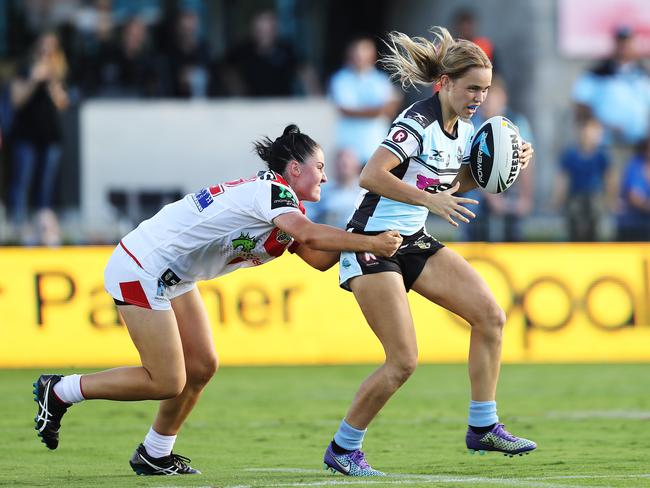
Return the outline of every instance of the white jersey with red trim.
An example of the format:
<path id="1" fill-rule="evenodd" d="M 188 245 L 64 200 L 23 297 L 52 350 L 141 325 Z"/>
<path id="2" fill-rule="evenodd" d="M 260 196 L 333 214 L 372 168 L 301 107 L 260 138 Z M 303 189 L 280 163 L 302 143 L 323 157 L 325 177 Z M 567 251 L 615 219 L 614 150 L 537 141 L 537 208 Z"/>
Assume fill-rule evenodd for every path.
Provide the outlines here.
<path id="1" fill-rule="evenodd" d="M 302 205 L 288 183 L 278 174 L 272 171 L 260 171 L 255 177 L 224 183 L 200 190 L 164 207 L 155 215 L 142 223 L 122 239 L 123 246 L 144 270 L 161 279 L 166 285 L 171 286 L 181 281 L 195 281 L 211 279 L 239 268 L 261 265 L 281 255 L 293 242 L 292 237 L 276 227 L 273 222 L 274 218 L 289 212 L 305 213 Z"/>

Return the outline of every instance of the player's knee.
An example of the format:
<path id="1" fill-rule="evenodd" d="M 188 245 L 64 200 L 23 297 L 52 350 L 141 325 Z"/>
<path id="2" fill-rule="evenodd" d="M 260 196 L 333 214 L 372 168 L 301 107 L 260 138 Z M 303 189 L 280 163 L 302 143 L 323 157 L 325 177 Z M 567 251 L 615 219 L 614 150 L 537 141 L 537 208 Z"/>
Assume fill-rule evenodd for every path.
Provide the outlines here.
<path id="1" fill-rule="evenodd" d="M 152 399 L 161 400 L 174 398 L 180 395 L 185 387 L 186 381 L 186 376 L 184 371 L 167 375 L 165 378 L 160 378 L 159 381 L 155 382 L 154 390 L 155 398 Z"/>
<path id="2" fill-rule="evenodd" d="M 485 335 L 493 337 L 500 338 L 506 321 L 506 316 L 504 310 L 494 301 L 490 299 L 483 308 L 482 312 L 478 318 L 473 321 L 472 325 Z"/>
<path id="3" fill-rule="evenodd" d="M 495 329 L 500 333 L 502 330 L 506 322 L 506 315 L 503 309 L 495 302 L 488 308 L 489 310 L 487 319 L 489 322 L 491 327 Z"/>
<path id="4" fill-rule="evenodd" d="M 212 354 L 195 361 L 188 367 L 187 376 L 187 383 L 195 387 L 202 387 L 206 385 L 214 375 L 218 368 L 218 358 L 216 354 Z"/>
<path id="5" fill-rule="evenodd" d="M 390 366 L 390 374 L 392 382 L 398 387 L 405 383 L 414 372 L 417 367 L 417 354 L 415 354 L 400 358 L 395 361 L 391 361 Z"/>

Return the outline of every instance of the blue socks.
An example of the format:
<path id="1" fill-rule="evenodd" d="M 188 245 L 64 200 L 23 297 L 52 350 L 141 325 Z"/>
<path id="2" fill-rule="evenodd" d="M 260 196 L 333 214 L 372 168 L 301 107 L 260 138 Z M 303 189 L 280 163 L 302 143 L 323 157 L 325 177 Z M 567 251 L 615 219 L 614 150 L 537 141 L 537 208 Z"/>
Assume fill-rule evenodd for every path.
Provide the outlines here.
<path id="1" fill-rule="evenodd" d="M 367 429 L 361 430 L 355 428 L 351 426 L 343 418 L 338 430 L 334 436 L 335 443 L 342 448 L 351 451 L 360 449 Z"/>
<path id="2" fill-rule="evenodd" d="M 479 401 L 470 401 L 468 424 L 474 427 L 484 427 L 492 425 L 498 422 L 497 410 L 495 401 L 477 402 Z"/>

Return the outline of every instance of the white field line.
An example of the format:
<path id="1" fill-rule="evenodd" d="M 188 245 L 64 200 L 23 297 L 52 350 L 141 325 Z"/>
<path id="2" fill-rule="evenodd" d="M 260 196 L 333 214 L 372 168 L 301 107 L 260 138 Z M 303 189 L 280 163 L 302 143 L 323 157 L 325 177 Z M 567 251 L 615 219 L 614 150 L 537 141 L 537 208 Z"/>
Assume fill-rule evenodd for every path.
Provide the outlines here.
<path id="1" fill-rule="evenodd" d="M 389 475 L 384 478 L 359 478 L 355 479 L 331 474 L 324 474 L 322 470 L 297 468 L 247 468 L 242 471 L 250 472 L 319 474 L 325 476 L 332 476 L 338 479 L 322 480 L 310 482 L 292 482 L 266 483 L 262 486 L 275 488 L 288 487 L 304 487 L 362 485 L 400 485 L 429 484 L 433 485 L 451 483 L 478 483 L 527 488 L 589 488 L 588 486 L 572 484 L 570 485 L 551 483 L 555 480 L 638 479 L 650 479 L 650 473 L 638 474 L 584 475 L 549 476 L 514 478 L 497 478 L 470 476 L 433 475 L 411 474 L 401 474 Z M 255 488 L 263 485 L 229 485 L 224 488 Z M 157 488 L 187 488 L 180 485 L 176 486 L 165 485 Z M 193 488 L 215 488 L 211 486 L 201 486 Z"/>
<path id="2" fill-rule="evenodd" d="M 406 485 L 419 483 L 430 484 L 461 483 L 478 483 L 535 488 L 581 488 L 581 485 L 567 485 L 554 483 L 551 481 L 570 480 L 611 479 L 650 479 L 650 473 L 637 474 L 585 475 L 549 476 L 513 478 L 497 478 L 470 476 L 407 474 L 399 474 L 389 475 L 381 479 L 376 478 L 370 479 L 352 479 L 344 477 L 337 479 L 304 482 L 265 484 L 265 486 L 276 487 L 293 487 L 326 486 L 365 484 L 385 484 Z M 248 468 L 244 471 L 253 472 L 300 473 L 323 474 L 322 470 L 297 468 Z M 230 486 L 226 488 L 253 488 L 252 484 L 248 487 L 240 487 Z"/>

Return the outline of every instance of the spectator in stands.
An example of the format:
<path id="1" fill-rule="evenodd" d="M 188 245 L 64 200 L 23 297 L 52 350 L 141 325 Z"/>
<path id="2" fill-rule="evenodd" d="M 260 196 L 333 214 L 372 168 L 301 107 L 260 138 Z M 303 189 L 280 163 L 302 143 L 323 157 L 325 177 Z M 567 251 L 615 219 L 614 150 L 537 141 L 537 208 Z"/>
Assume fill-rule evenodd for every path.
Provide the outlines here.
<path id="1" fill-rule="evenodd" d="M 260 97 L 285 97 L 303 93 L 310 95 L 319 95 L 321 90 L 313 68 L 299 57 L 291 43 L 279 37 L 276 14 L 268 9 L 257 14 L 253 19 L 251 37 L 236 46 L 226 54 L 223 67 L 223 81 L 229 95 Z M 299 91 L 296 86 L 297 81 L 302 85 Z"/>
<path id="2" fill-rule="evenodd" d="M 91 53 L 85 57 L 84 67 L 84 82 L 85 94 L 89 96 L 114 97 L 154 97 L 163 95 L 163 80 L 161 74 L 160 59 L 149 43 L 147 27 L 145 23 L 138 18 L 133 18 L 124 25 L 118 45 L 109 38 L 99 39 L 97 53 Z"/>
<path id="3" fill-rule="evenodd" d="M 202 98 L 207 95 L 209 58 L 209 52 L 207 44 L 200 34 L 200 20 L 196 12 L 191 10 L 186 10 L 181 13 L 177 21 L 174 38 L 168 57 L 169 69 L 169 77 L 171 81 L 171 95 L 175 97 L 188 98 Z"/>
<path id="4" fill-rule="evenodd" d="M 359 193 L 358 181 L 362 166 L 354 150 L 343 148 L 338 151 L 334 162 L 333 177 L 321 190 L 321 199 L 318 205 L 306 203 L 308 215 L 313 221 L 345 229 L 350 217 Z"/>
<path id="5" fill-rule="evenodd" d="M 495 49 L 491 40 L 485 36 L 481 36 L 477 34 L 477 17 L 474 11 L 468 8 L 461 8 L 454 13 L 453 17 L 454 33 L 458 38 L 471 41 L 478 45 L 485 53 L 492 63 L 494 72 L 498 72 L 496 62 Z"/>
<path id="6" fill-rule="evenodd" d="M 67 70 L 67 62 L 56 35 L 52 33 L 45 33 L 38 38 L 33 49 L 29 63 L 20 69 L 19 73 L 11 83 L 10 93 L 14 116 L 11 133 L 13 152 L 12 176 L 9 194 L 12 221 L 17 225 L 22 227 L 26 224 L 30 201 L 33 194 L 37 208 L 52 208 L 61 153 L 62 133 L 60 115 L 69 105 L 68 95 L 64 86 Z"/>
<path id="7" fill-rule="evenodd" d="M 611 185 L 610 161 L 606 148 L 603 144 L 603 127 L 594 117 L 583 121 L 579 125 L 579 132 L 577 144 L 571 145 L 565 149 L 560 158 L 560 169 L 555 185 L 555 194 L 553 200 L 555 209 L 565 209 L 563 213 L 566 217 L 570 241 L 582 242 L 594 241 L 599 239 L 598 230 L 604 208 L 603 195 L 607 180 Z"/>
<path id="8" fill-rule="evenodd" d="M 573 88 L 573 98 L 578 121 L 594 116 L 604 127 L 604 142 L 609 145 L 613 170 L 612 175 L 614 182 L 608 189 L 614 192 L 606 196 L 609 202 L 616 200 L 616 190 L 619 186 L 618 182 L 623 165 L 633 154 L 635 146 L 645 138 L 650 129 L 650 75 L 640 62 L 638 53 L 636 49 L 634 32 L 628 27 L 622 25 L 614 32 L 614 50 L 611 57 L 602 61 L 578 78 Z"/>
<path id="9" fill-rule="evenodd" d="M 534 173 L 530 170 L 521 172 L 516 183 L 504 193 L 494 194 L 474 190 L 469 197 L 477 199 L 481 202 L 479 207 L 475 212 L 477 216 L 473 224 L 464 228 L 466 240 L 519 242 L 523 240 L 522 221 L 531 213 L 533 206 L 534 187 L 533 182 Z M 509 109 L 508 104 L 508 94 L 504 80 L 498 76 L 494 76 L 485 101 L 481 106 L 478 113 L 473 117 L 472 123 L 476 129 L 488 118 L 498 115 L 502 115 L 508 118 L 518 127 L 523 140 L 532 144 L 534 140 L 530 125 L 526 117 Z"/>
<path id="10" fill-rule="evenodd" d="M 628 163 L 623 175 L 621 189 L 622 206 L 618 219 L 618 241 L 650 241 L 650 139 L 646 138 L 639 145 L 637 153 Z"/>
<path id="11" fill-rule="evenodd" d="M 383 140 L 398 109 L 401 102 L 401 97 L 390 82 L 388 75 L 376 68 L 377 52 L 374 40 L 368 37 L 362 37 L 352 41 L 347 48 L 347 61 L 345 66 L 334 74 L 331 80 L 329 93 L 339 112 L 336 140 L 338 146 L 353 149 L 363 164 L 367 162 L 379 143 Z"/>
<path id="12" fill-rule="evenodd" d="M 650 118 L 650 76 L 639 61 L 638 53 L 635 47 L 635 38 L 632 30 L 628 27 L 619 27 L 614 35 L 615 45 L 612 57 L 602 61 L 578 78 L 573 88 L 573 99 L 575 103 L 576 115 L 579 120 L 594 117 L 605 127 L 606 142 L 619 141 L 629 144 L 638 144 L 648 133 Z"/>

